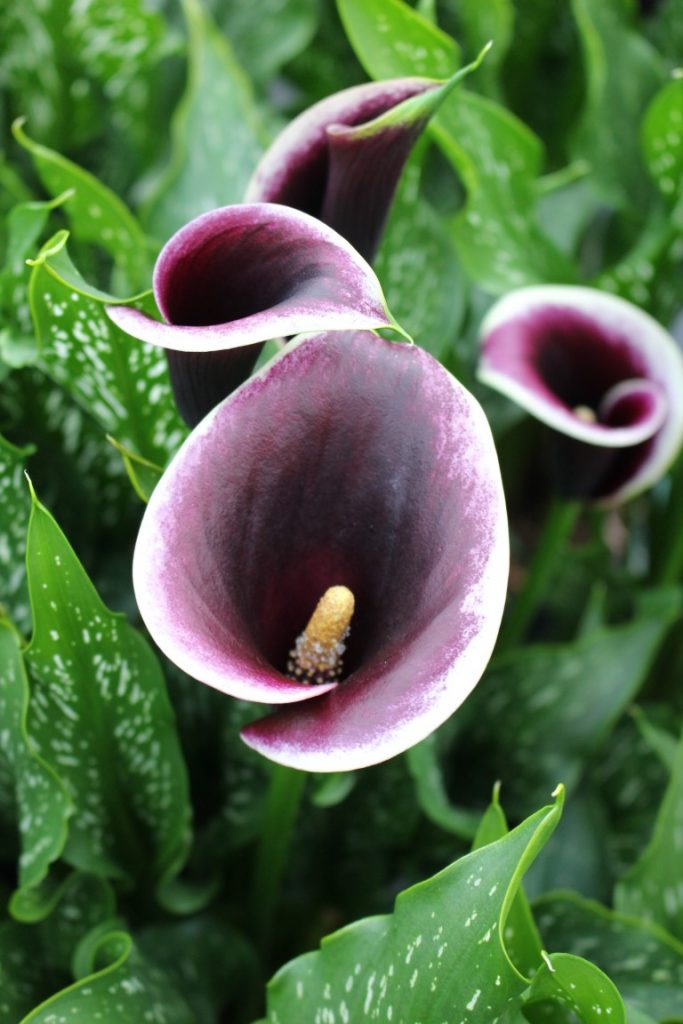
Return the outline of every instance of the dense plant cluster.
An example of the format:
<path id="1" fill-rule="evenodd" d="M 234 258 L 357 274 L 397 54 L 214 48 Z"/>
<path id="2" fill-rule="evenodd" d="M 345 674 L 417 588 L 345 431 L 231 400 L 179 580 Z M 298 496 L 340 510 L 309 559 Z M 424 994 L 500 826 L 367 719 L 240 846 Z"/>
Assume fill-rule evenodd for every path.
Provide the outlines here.
<path id="1" fill-rule="evenodd" d="M 0 12 L 0 507 L 0 1024 L 156 1022 L 167 1024 L 541 1023 L 675 1024 L 683 1019 L 683 170 L 683 2 L 675 0 L 270 0 L 7 0 Z"/>

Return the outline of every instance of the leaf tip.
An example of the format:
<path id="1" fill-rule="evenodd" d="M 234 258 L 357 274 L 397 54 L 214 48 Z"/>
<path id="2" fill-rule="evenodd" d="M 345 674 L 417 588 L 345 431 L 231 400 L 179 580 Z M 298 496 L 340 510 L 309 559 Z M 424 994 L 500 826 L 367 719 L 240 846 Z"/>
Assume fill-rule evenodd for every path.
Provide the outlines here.
<path id="1" fill-rule="evenodd" d="M 27 470 L 24 470 L 24 475 L 26 479 L 32 503 L 35 508 L 41 504 L 38 499 L 31 479 Z"/>

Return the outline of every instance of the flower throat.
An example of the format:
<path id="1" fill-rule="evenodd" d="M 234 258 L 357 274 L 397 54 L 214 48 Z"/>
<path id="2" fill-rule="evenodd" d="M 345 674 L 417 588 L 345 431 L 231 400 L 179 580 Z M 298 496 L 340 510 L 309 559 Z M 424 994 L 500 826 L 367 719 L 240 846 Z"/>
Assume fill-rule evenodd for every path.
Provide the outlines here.
<path id="1" fill-rule="evenodd" d="M 334 586 L 327 589 L 319 601 L 305 629 L 299 636 L 289 654 L 287 665 L 287 675 L 296 682 L 322 684 L 339 681 L 343 668 L 343 656 L 346 648 L 344 642 L 348 636 L 355 605 L 353 593 L 346 586 Z"/>

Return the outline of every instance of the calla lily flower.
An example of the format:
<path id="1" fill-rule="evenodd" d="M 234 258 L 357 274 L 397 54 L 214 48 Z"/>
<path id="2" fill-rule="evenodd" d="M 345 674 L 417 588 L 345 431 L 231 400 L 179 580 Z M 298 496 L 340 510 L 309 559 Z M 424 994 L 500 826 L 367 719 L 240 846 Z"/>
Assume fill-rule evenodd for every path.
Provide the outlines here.
<path id="1" fill-rule="evenodd" d="M 166 655 L 192 677 L 231 696 L 277 706 L 243 731 L 243 740 L 267 757 L 288 766 L 322 772 L 355 769 L 392 757 L 425 737 L 455 711 L 476 684 L 491 655 L 503 611 L 508 573 L 507 523 L 499 467 L 488 424 L 476 400 L 424 350 L 363 331 L 302 336 L 205 417 L 187 439 L 155 489 L 144 516 L 134 556 L 134 584 L 140 611 L 153 638 Z"/>
<path id="2" fill-rule="evenodd" d="M 254 345 L 280 336 L 329 329 L 358 329 L 394 326 L 377 279 L 369 265 L 344 238 L 318 220 L 302 212 L 275 204 L 258 203 L 229 206 L 203 214 L 180 229 L 163 248 L 155 267 L 153 284 L 156 302 L 166 322 L 157 321 L 133 307 L 107 306 L 109 319 L 133 337 L 167 349 L 176 403 L 187 422 L 193 426 L 249 374 L 257 355 Z"/>
<path id="3" fill-rule="evenodd" d="M 428 121 L 462 73 L 447 83 L 424 78 L 408 78 L 369 83 L 344 90 L 319 102 L 297 117 L 277 138 L 256 169 L 247 190 L 247 201 L 281 203 L 309 213 L 338 231 L 370 262 L 375 256 L 394 193 L 409 154 Z"/>
<path id="4" fill-rule="evenodd" d="M 482 380 L 519 404 L 555 431 L 559 485 L 566 496 L 613 504 L 627 500 L 656 482 L 675 458 L 683 442 L 683 357 L 673 338 L 650 316 L 624 299 L 591 288 L 549 285 L 525 288 L 508 294 L 491 308 L 482 326 L 482 350 L 479 375 Z"/>

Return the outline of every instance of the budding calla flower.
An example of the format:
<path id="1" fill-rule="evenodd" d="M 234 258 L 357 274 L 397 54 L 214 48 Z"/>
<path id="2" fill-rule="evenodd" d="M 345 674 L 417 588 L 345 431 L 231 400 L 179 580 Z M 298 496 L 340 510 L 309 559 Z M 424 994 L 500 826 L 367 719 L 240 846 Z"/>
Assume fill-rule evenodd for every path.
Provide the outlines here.
<path id="1" fill-rule="evenodd" d="M 232 696 L 276 706 L 244 730 L 243 740 L 270 759 L 297 768 L 323 772 L 354 769 L 385 760 L 423 739 L 457 709 L 478 681 L 491 655 L 503 611 L 508 573 L 507 519 L 497 459 L 487 421 L 473 397 L 424 350 L 361 332 L 317 334 L 296 339 L 280 355 L 214 409 L 191 434 L 156 487 L 144 516 L 134 556 L 134 584 L 140 611 L 154 640 L 170 659 L 196 679 Z"/>
<path id="2" fill-rule="evenodd" d="M 393 325 L 378 281 L 369 265 L 344 238 L 310 215 L 280 205 L 261 203 L 229 206 L 201 215 L 178 231 L 163 248 L 154 271 L 154 295 L 165 322 L 156 321 L 133 307 L 107 306 L 108 317 L 131 336 L 167 349 L 176 402 L 182 415 L 192 427 L 250 373 L 256 356 L 253 348 L 266 340 L 308 331 L 386 327 Z"/>
<path id="3" fill-rule="evenodd" d="M 455 81 L 446 83 L 424 78 L 404 78 L 365 84 L 347 89 L 322 100 L 297 117 L 277 138 L 260 162 L 247 189 L 247 202 L 261 201 L 281 203 L 307 212 L 337 230 L 370 262 L 374 258 L 401 173 L 417 139 Z"/>
<path id="4" fill-rule="evenodd" d="M 565 497 L 614 504 L 627 500 L 657 482 L 675 458 L 683 442 L 683 356 L 672 338 L 653 318 L 624 299 L 587 287 L 550 285 L 529 287 L 510 293 L 493 306 L 482 324 L 482 347 L 479 378 L 513 400 L 554 430 L 558 484 Z"/>

